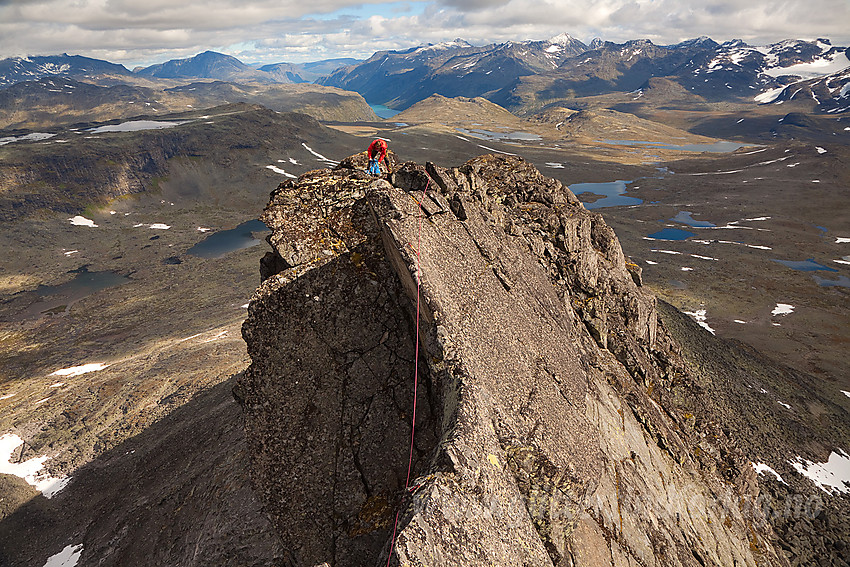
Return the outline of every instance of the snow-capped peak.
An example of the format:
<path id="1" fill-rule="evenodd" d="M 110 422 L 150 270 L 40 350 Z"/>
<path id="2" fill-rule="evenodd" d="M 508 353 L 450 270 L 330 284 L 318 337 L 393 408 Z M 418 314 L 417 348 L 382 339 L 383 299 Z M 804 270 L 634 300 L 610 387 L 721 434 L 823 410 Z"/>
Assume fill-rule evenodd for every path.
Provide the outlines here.
<path id="1" fill-rule="evenodd" d="M 557 45 L 568 46 L 576 42 L 575 38 L 566 33 L 562 33 L 548 39 L 548 43 Z"/>

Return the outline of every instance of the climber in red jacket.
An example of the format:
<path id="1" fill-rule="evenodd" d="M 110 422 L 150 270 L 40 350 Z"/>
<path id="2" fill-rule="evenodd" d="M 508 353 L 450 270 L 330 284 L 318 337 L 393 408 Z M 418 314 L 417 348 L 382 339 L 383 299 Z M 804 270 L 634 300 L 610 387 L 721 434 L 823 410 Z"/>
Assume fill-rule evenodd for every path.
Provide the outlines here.
<path id="1" fill-rule="evenodd" d="M 381 176 L 382 172 L 380 168 L 380 163 L 382 160 L 385 164 L 387 169 L 387 174 L 391 173 L 390 163 L 388 158 L 386 141 L 379 138 L 373 141 L 368 148 L 367 152 L 367 156 L 369 160 L 368 172 L 373 175 Z"/>

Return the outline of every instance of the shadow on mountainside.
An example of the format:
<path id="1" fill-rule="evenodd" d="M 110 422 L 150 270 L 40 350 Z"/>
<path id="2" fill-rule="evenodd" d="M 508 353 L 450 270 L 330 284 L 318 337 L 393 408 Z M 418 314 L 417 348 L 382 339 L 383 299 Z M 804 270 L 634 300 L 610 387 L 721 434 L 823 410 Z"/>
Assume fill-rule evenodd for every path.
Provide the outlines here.
<path id="1" fill-rule="evenodd" d="M 83 545 L 80 565 L 228 565 L 255 566 L 279 564 L 283 550 L 250 487 L 242 413 L 231 393 L 233 378 L 203 392 L 157 423 L 76 471 L 69 485 L 49 500 L 37 494 L 0 522 L 0 564 L 10 567 L 39 566 L 69 545 Z M 17 493 L 33 489 L 18 485 Z M 15 477 L 5 477 L 24 485 Z"/>

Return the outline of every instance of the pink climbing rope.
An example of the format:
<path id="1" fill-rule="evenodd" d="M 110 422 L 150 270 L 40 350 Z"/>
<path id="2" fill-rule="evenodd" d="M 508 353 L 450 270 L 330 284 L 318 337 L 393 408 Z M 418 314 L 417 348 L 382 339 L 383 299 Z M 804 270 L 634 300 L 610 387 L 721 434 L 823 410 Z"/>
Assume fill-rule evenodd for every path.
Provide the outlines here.
<path id="1" fill-rule="evenodd" d="M 416 254 L 417 284 L 416 313 L 415 348 L 414 367 L 414 381 L 413 404 L 409 458 L 407 476 L 405 484 L 405 492 L 409 487 L 410 476 L 412 471 L 412 461 L 413 457 L 416 411 L 416 406 L 418 382 L 418 363 L 420 324 L 420 297 L 421 277 L 422 275 L 420 257 L 423 213 L 422 206 L 422 202 L 426 196 L 427 190 L 430 184 L 430 176 L 423 191 L 422 197 L 418 203 L 419 210 L 418 221 L 418 230 Z M 387 567 L 389 567 L 394 548 L 397 529 L 401 508 L 399 508 L 396 514 L 387 563 Z"/>

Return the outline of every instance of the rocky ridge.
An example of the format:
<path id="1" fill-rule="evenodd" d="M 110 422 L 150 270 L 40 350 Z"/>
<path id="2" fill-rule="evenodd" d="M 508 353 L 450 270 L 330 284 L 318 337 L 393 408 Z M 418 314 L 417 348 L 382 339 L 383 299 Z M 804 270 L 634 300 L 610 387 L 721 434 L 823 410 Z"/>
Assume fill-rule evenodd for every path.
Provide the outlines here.
<path id="1" fill-rule="evenodd" d="M 243 331 L 252 363 L 233 391 L 245 410 L 254 481 L 294 565 L 363 565 L 386 561 L 396 508 L 402 509 L 392 558 L 398 564 L 528 565 L 786 565 L 772 529 L 756 505 L 760 487 L 753 468 L 724 429 L 697 430 L 681 399 L 700 399 L 680 349 L 659 318 L 655 298 L 641 287 L 641 269 L 625 257 L 613 232 L 598 214 L 588 212 L 568 189 L 515 156 L 483 156 L 451 169 L 411 163 L 396 164 L 390 182 L 365 175 L 361 155 L 346 159 L 336 169 L 312 171 L 277 187 L 262 218 L 274 231 L 261 270 L 264 281 L 253 298 Z M 405 491 L 416 351 L 420 370 L 411 488 Z M 417 282 L 421 287 L 420 350 L 415 343 Z"/>

